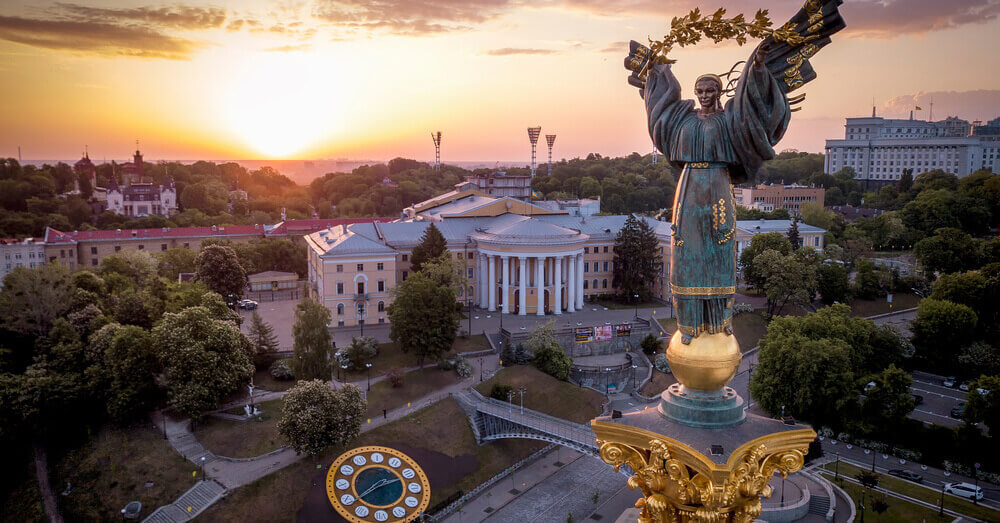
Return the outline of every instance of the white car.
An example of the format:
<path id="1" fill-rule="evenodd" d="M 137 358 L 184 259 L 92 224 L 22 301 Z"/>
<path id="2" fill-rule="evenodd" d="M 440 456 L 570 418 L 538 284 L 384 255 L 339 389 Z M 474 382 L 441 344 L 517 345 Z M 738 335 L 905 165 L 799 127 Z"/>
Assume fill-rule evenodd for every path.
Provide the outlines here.
<path id="1" fill-rule="evenodd" d="M 258 304 L 257 302 L 249 299 L 239 300 L 238 304 L 240 308 L 248 310 L 253 310 L 257 308 Z"/>
<path id="2" fill-rule="evenodd" d="M 944 487 L 945 492 L 951 493 L 963 497 L 971 499 L 982 500 L 984 495 L 983 494 L 982 488 L 976 486 L 968 483 L 963 482 L 961 483 L 946 483 Z"/>

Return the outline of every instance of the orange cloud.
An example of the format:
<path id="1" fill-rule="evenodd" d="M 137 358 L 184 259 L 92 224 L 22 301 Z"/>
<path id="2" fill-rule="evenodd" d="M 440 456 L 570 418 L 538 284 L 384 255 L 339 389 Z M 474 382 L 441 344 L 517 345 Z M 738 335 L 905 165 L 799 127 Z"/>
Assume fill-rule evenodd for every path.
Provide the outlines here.
<path id="1" fill-rule="evenodd" d="M 316 18 L 335 25 L 366 31 L 384 31 L 392 34 L 416 36 L 466 30 L 470 29 L 469 24 L 478 24 L 489 20 L 514 6 L 513 0 L 386 0 L 375 2 L 364 0 L 318 0 L 313 14 Z"/>
<path id="2" fill-rule="evenodd" d="M 500 56 L 523 55 L 546 55 L 559 54 L 560 51 L 550 49 L 530 48 L 502 48 L 498 49 L 487 50 L 484 54 L 490 56 Z"/>
<path id="3" fill-rule="evenodd" d="M 203 47 L 203 43 L 170 36 L 149 27 L 126 25 L 89 21 L 45 20 L 0 16 L 0 39 L 37 47 L 101 55 L 159 58 L 178 60 L 185 59 Z"/>

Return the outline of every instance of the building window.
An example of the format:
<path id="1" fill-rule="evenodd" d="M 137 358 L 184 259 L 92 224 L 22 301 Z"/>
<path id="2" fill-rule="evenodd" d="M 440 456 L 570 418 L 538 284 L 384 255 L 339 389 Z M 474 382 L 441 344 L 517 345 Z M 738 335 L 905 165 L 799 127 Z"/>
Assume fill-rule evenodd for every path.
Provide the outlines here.
<path id="1" fill-rule="evenodd" d="M 385 292 L 385 281 L 381 279 L 377 281 L 377 291 L 381 293 L 381 292 Z"/>
<path id="2" fill-rule="evenodd" d="M 592 282 L 592 288 L 596 290 L 597 289 L 599 288 L 599 281 L 596 279 L 595 278 Z"/>
<path id="3" fill-rule="evenodd" d="M 603 261 L 603 271 L 607 272 L 609 269 L 609 262 L 605 261 L 604 263 Z"/>
<path id="4" fill-rule="evenodd" d="M 97 258 L 92 258 L 92 266 L 97 266 L 99 263 Z"/>
<path id="5" fill-rule="evenodd" d="M 338 295 L 343 295 L 344 293 L 344 283 L 342 282 L 337 282 L 336 286 Z"/>
<path id="6" fill-rule="evenodd" d="M 603 249 L 603 253 L 608 253 L 608 246 L 604 246 Z"/>
<path id="7" fill-rule="evenodd" d="M 588 289 L 588 280 L 584 280 L 583 283 L 583 289 L 586 290 Z"/>
<path id="8" fill-rule="evenodd" d="M 345 324 L 344 320 L 338 320 L 338 327 L 344 327 L 345 325 Z"/>
<path id="9" fill-rule="evenodd" d="M 589 247 L 584 247 L 584 254 L 588 254 L 589 252 Z"/>
<path id="10" fill-rule="evenodd" d="M 385 308 L 385 306 L 384 301 L 379 301 L 377 304 L 377 308 L 378 312 L 384 312 Z"/>
<path id="11" fill-rule="evenodd" d="M 162 244 L 161 245 L 161 251 L 166 251 L 167 249 L 167 245 L 168 244 L 164 243 Z"/>
<path id="12" fill-rule="evenodd" d="M 406 254 L 402 254 L 402 261 L 404 262 L 408 261 L 408 255 Z"/>
<path id="13" fill-rule="evenodd" d="M 402 271 L 401 281 L 405 281 L 408 275 L 408 271 Z"/>
<path id="14" fill-rule="evenodd" d="M 380 324 L 384 324 L 385 322 L 385 318 L 380 318 L 382 317 L 378 318 L 378 323 Z"/>
<path id="15" fill-rule="evenodd" d="M 602 282 L 602 288 L 605 289 L 607 288 L 607 283 L 608 283 L 607 279 L 604 279 Z"/>
<path id="16" fill-rule="evenodd" d="M 143 244 L 139 244 L 138 246 L 138 250 L 144 250 L 144 246 Z"/>
<path id="17" fill-rule="evenodd" d="M 343 265 L 341 264 L 337 264 L 336 267 L 336 272 L 340 273 L 343 272 Z"/>
<path id="18" fill-rule="evenodd" d="M 456 258 L 459 259 L 463 259 L 464 257 L 462 252 L 457 252 L 456 254 Z"/>
<path id="19" fill-rule="evenodd" d="M 377 264 L 377 270 L 380 271 L 384 270 L 384 263 L 380 262 L 378 263 Z"/>
<path id="20" fill-rule="evenodd" d="M 338 304 L 337 307 L 337 315 L 342 316 L 344 313 L 344 305 L 342 304 Z"/>
<path id="21" fill-rule="evenodd" d="M 365 293 L 365 282 L 363 281 L 358 281 L 357 284 L 357 294 L 362 295 Z"/>
<path id="22" fill-rule="evenodd" d="M 97 253 L 97 248 L 95 247 L 91 247 L 90 252 L 91 250 L 91 254 L 96 255 Z"/>
<path id="23" fill-rule="evenodd" d="M 61 258 L 65 258 L 66 257 L 65 250 L 60 250 L 60 256 Z"/>
<path id="24" fill-rule="evenodd" d="M 474 291 L 474 287 L 470 285 L 468 288 L 468 296 L 471 297 L 473 296 Z"/>
<path id="25" fill-rule="evenodd" d="M 467 278 L 474 278 L 474 268 L 470 267 L 467 270 Z"/>
<path id="26" fill-rule="evenodd" d="M 364 264 L 360 263 L 358 263 L 357 266 L 357 271 L 360 272 L 364 271 Z"/>

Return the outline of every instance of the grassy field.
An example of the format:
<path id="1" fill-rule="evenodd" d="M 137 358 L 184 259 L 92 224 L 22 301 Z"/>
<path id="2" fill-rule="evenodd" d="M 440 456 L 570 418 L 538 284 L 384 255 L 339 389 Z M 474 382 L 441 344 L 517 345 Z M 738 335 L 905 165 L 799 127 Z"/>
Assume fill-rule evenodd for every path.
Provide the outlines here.
<path id="1" fill-rule="evenodd" d="M 660 307 L 664 305 L 656 302 L 641 302 L 637 304 L 633 303 L 623 303 L 613 300 L 596 300 L 598 301 L 588 302 L 584 304 L 584 309 L 597 307 L 600 308 L 602 307 L 611 310 L 619 310 L 634 309 L 637 307 L 641 309 L 645 308 Z"/>
<path id="2" fill-rule="evenodd" d="M 147 516 L 160 506 L 171 502 L 196 482 L 191 473 L 198 468 L 179 455 L 152 425 L 144 424 L 125 429 L 109 427 L 103 429 L 84 445 L 67 453 L 57 461 L 50 454 L 50 464 L 53 490 L 58 493 L 64 490 L 68 481 L 72 483 L 72 492 L 67 496 L 59 496 L 60 507 L 67 521 L 116 521 L 121 519 L 120 511 L 128 502 L 136 500 L 142 503 L 142 517 Z"/>
<path id="3" fill-rule="evenodd" d="M 934 522 L 951 522 L 954 518 L 947 516 L 938 516 L 938 511 L 897 498 L 885 495 L 885 500 L 888 508 L 883 514 L 876 514 L 871 508 L 871 493 L 867 493 L 865 497 L 867 510 L 866 514 L 870 520 L 873 519 L 880 523 L 908 523 L 921 521 L 925 523 Z M 826 478 L 837 483 L 854 501 L 860 518 L 862 493 L 865 489 L 859 485 L 842 480 L 835 480 L 832 473 L 822 473 Z"/>
<path id="4" fill-rule="evenodd" d="M 260 389 L 270 391 L 282 391 L 287 390 L 295 385 L 295 380 L 275 380 L 271 375 L 267 368 L 256 371 L 253 378 L 254 385 Z M 240 394 L 244 394 L 245 391 L 241 391 Z"/>
<path id="5" fill-rule="evenodd" d="M 394 389 L 386 378 L 371 385 L 371 390 L 367 392 L 368 404 L 368 417 L 374 417 L 382 416 L 384 409 L 389 410 L 404 406 L 409 402 L 418 399 L 462 380 L 454 370 L 445 370 L 439 369 L 435 366 L 428 366 L 423 369 L 410 372 L 405 374 L 402 386 Z"/>
<path id="6" fill-rule="evenodd" d="M 639 391 L 644 395 L 650 397 L 661 394 L 670 384 L 676 383 L 676 379 L 671 375 L 660 372 L 654 368 L 652 374 L 650 381 L 645 384 Z"/>
<path id="7" fill-rule="evenodd" d="M 879 486 L 886 489 L 932 504 L 936 506 L 940 503 L 941 495 L 939 490 L 914 484 L 895 477 L 879 473 Z M 944 504 L 945 508 L 985 521 L 1000 521 L 1000 511 L 993 510 L 949 495 L 945 495 Z M 869 469 L 864 469 L 842 462 L 838 464 L 841 477 L 845 475 L 854 478 L 860 471 Z M 823 467 L 832 472 L 838 465 L 834 463 L 828 463 Z"/>
<path id="8" fill-rule="evenodd" d="M 884 297 L 874 300 L 866 300 L 856 299 L 851 301 L 851 313 L 853 316 L 866 317 L 916 307 L 920 301 L 920 297 L 914 294 L 904 293 L 895 293 L 891 306 Z"/>
<path id="9" fill-rule="evenodd" d="M 403 353 L 397 344 L 391 342 L 379 344 L 379 353 L 372 361 L 373 366 L 371 370 L 372 378 L 382 374 L 392 367 L 406 368 L 418 366 L 417 358 L 412 354 Z M 456 352 L 468 352 L 489 349 L 489 344 L 484 335 L 479 334 L 464 338 L 457 337 L 452 347 L 452 351 L 447 354 L 452 355 Z M 366 378 L 368 374 L 366 369 L 347 371 L 348 381 L 354 381 Z M 424 366 L 433 366 L 436 362 L 426 361 Z"/>
<path id="10" fill-rule="evenodd" d="M 524 407 L 578 423 L 586 423 L 601 413 L 604 396 L 588 388 L 582 388 L 564 381 L 560 381 L 531 366 L 524 365 L 504 368 L 493 377 L 477 386 L 476 390 L 488 397 L 495 383 L 513 387 L 516 392 L 520 386 L 526 389 L 524 396 Z M 520 404 L 520 395 L 515 396 L 515 404 Z"/>
<path id="11" fill-rule="evenodd" d="M 463 412 L 453 400 L 447 399 L 397 421 L 364 433 L 347 447 L 352 448 L 365 445 L 390 445 L 400 443 L 432 450 L 450 456 L 473 455 L 479 464 L 474 471 L 450 485 L 432 490 L 431 507 L 458 490 L 467 491 L 524 457 L 542 447 L 544 443 L 528 440 L 509 440 L 493 442 L 482 446 L 477 445 Z M 200 518 L 205 521 L 294 521 L 317 475 L 323 473 L 336 456 L 346 449 L 330 449 L 315 460 L 307 458 L 233 492 L 208 509 Z"/>
<path id="12" fill-rule="evenodd" d="M 239 422 L 216 418 L 209 416 L 195 424 L 195 436 L 204 447 L 218 455 L 235 458 L 247 458 L 257 456 L 274 450 L 286 444 L 277 429 L 277 423 L 280 418 L 283 400 L 279 399 L 258 404 L 263 413 L 262 415 L 250 421 Z"/>
<path id="13" fill-rule="evenodd" d="M 751 313 L 744 313 L 736 315 L 733 319 L 733 331 L 739 343 L 741 350 L 746 351 L 756 346 L 760 338 L 766 333 L 767 323 L 763 317 L 762 312 L 755 312 Z M 657 320 L 664 329 L 663 335 L 670 338 L 676 330 L 676 319 L 672 318 L 664 318 L 659 316 L 660 310 L 658 310 Z"/>

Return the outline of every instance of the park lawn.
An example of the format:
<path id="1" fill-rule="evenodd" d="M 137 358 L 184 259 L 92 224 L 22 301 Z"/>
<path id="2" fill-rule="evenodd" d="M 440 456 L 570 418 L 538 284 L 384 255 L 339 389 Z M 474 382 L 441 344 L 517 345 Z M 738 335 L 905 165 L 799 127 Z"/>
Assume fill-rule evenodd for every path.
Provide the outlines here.
<path id="1" fill-rule="evenodd" d="M 269 369 L 266 368 L 256 371 L 253 377 L 253 382 L 256 389 L 270 391 L 284 391 L 289 389 L 294 386 L 296 382 L 294 379 L 290 380 L 276 380 L 271 375 Z M 257 392 L 255 388 L 255 397 Z"/>
<path id="2" fill-rule="evenodd" d="M 642 394 L 648 397 L 652 397 L 660 394 L 670 385 L 678 381 L 670 374 L 663 373 L 653 368 L 651 379 L 639 390 Z"/>
<path id="3" fill-rule="evenodd" d="M 921 297 L 911 293 L 895 293 L 891 307 L 884 297 L 873 300 L 869 300 L 855 299 L 851 301 L 851 312 L 852 316 L 865 317 L 918 307 L 917 306 Z"/>
<path id="4" fill-rule="evenodd" d="M 918 485 L 886 474 L 878 473 L 880 487 L 938 506 L 941 496 L 940 490 Z M 975 505 L 969 501 L 946 494 L 944 498 L 944 504 L 946 508 L 983 521 L 995 521 L 1000 520 L 1000 512 L 981 505 Z M 864 469 L 840 461 L 839 466 L 840 474 L 853 478 Z M 834 463 L 829 463 L 823 467 L 833 472 L 838 465 Z"/>
<path id="5" fill-rule="evenodd" d="M 374 365 L 371 370 L 372 377 L 380 376 L 393 367 L 404 369 L 419 366 L 415 355 L 411 353 L 404 353 L 395 342 L 379 344 L 379 354 L 370 362 Z M 446 356 L 454 356 L 455 352 L 466 352 L 487 349 L 491 348 L 483 335 L 475 335 L 467 338 L 457 337 L 450 352 L 446 353 Z M 368 374 L 367 369 L 354 369 L 347 372 L 348 381 L 355 381 L 367 378 Z M 428 360 L 424 362 L 424 366 L 434 366 L 437 362 Z M 341 378 L 339 371 L 337 379 Z"/>
<path id="6" fill-rule="evenodd" d="M 665 306 L 661 303 L 649 301 L 650 302 L 628 303 L 624 303 L 611 299 L 602 299 L 584 303 L 584 309 L 597 307 L 600 308 L 606 308 L 610 310 L 616 310 L 637 309 L 644 309 Z"/>
<path id="7" fill-rule="evenodd" d="M 582 388 L 567 382 L 558 380 L 529 365 L 522 365 L 503 368 L 492 378 L 478 385 L 475 389 L 483 395 L 489 397 L 494 385 L 499 384 L 511 386 L 516 392 L 521 386 L 526 389 L 524 396 L 524 407 L 577 423 L 586 423 L 602 413 L 604 398 L 601 394 L 588 388 Z M 514 401 L 516 405 L 520 404 L 520 395 L 516 393 Z"/>
<path id="8" fill-rule="evenodd" d="M 925 523 L 932 522 L 949 522 L 955 519 L 949 516 L 939 516 L 938 511 L 898 498 L 886 495 L 885 498 L 888 508 L 883 514 L 876 514 L 871 509 L 871 492 L 865 495 L 867 509 L 866 513 L 869 518 L 873 518 L 880 523 L 908 523 L 920 521 Z M 823 472 L 823 476 L 829 480 L 838 484 L 853 499 L 860 518 L 862 492 L 864 488 L 857 484 L 841 480 L 834 480 L 834 474 Z"/>
<path id="9" fill-rule="evenodd" d="M 287 444 L 278 432 L 277 425 L 281 415 L 282 398 L 258 404 L 263 413 L 255 419 L 243 422 L 232 421 L 208 416 L 195 423 L 194 432 L 196 439 L 207 449 L 217 455 L 234 458 L 245 458 L 254 457 L 277 449 Z M 242 408 L 238 410 L 242 413 Z"/>
<path id="10" fill-rule="evenodd" d="M 384 410 L 390 410 L 405 406 L 409 403 L 462 380 L 454 370 L 443 370 L 433 366 L 428 366 L 421 370 L 416 370 L 405 374 L 402 386 L 396 388 L 392 387 L 388 379 L 383 379 L 371 385 L 371 390 L 367 391 L 368 409 L 368 416 L 372 418 L 382 416 Z M 361 383 L 360 387 L 365 388 L 367 384 Z"/>
<path id="11" fill-rule="evenodd" d="M 186 460 L 171 447 L 160 431 L 147 423 L 128 428 L 104 427 L 95 436 L 80 447 L 67 452 L 56 461 L 50 454 L 51 486 L 56 493 L 63 492 L 68 481 L 72 483 L 72 492 L 67 496 L 59 496 L 58 504 L 67 521 L 116 521 L 121 519 L 120 511 L 129 501 L 140 501 L 142 505 L 141 517 L 145 517 L 161 506 L 172 502 L 198 480 L 192 474 L 198 467 Z"/>
<path id="12" fill-rule="evenodd" d="M 736 314 L 733 319 L 733 332 L 737 339 L 741 351 L 745 352 L 758 345 L 760 339 L 766 333 L 767 327 L 767 322 L 763 316 L 763 312 L 758 312 Z"/>
<path id="13" fill-rule="evenodd" d="M 460 489 L 467 491 L 544 446 L 544 443 L 532 440 L 503 440 L 477 445 L 464 413 L 453 399 L 445 399 L 404 418 L 363 433 L 346 447 L 329 449 L 314 460 L 308 457 L 234 491 L 208 509 L 199 519 L 206 521 L 294 521 L 310 490 L 313 479 L 319 474 L 324 474 L 334 459 L 346 449 L 367 445 L 385 445 L 403 444 L 439 452 L 453 457 L 469 453 L 479 461 L 476 470 L 448 487 L 433 489 L 429 507 L 434 506 Z"/>

